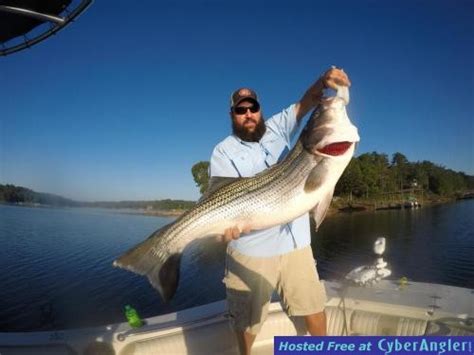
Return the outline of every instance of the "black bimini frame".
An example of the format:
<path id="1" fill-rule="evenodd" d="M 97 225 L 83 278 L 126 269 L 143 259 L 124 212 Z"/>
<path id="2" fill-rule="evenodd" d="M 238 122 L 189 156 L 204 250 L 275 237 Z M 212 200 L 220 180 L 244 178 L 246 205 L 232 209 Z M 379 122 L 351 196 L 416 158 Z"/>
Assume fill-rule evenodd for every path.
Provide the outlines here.
<path id="1" fill-rule="evenodd" d="M 72 0 L 0 0 L 0 56 L 5 56 L 30 47 L 50 37 L 73 21 L 78 16 L 87 9 L 93 0 L 80 0 L 76 1 L 71 6 Z M 26 35 L 32 32 L 39 32 L 34 34 L 31 39 Z M 40 29 L 36 28 L 49 23 L 49 28 L 47 25 Z"/>

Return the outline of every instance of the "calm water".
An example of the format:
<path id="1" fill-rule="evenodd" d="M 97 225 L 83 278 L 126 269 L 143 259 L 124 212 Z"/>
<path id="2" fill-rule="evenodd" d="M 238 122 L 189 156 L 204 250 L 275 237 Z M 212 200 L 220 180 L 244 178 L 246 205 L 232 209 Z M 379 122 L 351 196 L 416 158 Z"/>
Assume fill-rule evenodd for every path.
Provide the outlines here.
<path id="1" fill-rule="evenodd" d="M 143 317 L 147 317 L 223 299 L 226 293 L 221 280 L 223 276 L 223 244 L 209 244 L 202 248 L 192 246 L 187 250 L 183 261 L 182 278 L 177 294 L 170 304 L 164 305 L 145 279 L 129 272 L 111 267 L 113 260 L 123 252 L 172 219 L 120 213 L 115 211 L 94 209 L 65 209 L 31 208 L 0 205 L 0 269 L 2 273 L 0 280 L 0 331 L 19 331 L 90 326 L 123 321 L 123 305 L 132 304 Z M 327 219 L 313 239 L 314 252 L 317 257 L 320 274 L 325 279 L 339 279 L 354 267 L 373 262 L 372 245 L 376 237 L 386 236 L 388 245 L 385 258 L 390 264 L 394 278 L 405 276 L 414 281 L 425 281 L 474 288 L 474 200 L 409 211 L 389 211 L 338 215 Z"/>

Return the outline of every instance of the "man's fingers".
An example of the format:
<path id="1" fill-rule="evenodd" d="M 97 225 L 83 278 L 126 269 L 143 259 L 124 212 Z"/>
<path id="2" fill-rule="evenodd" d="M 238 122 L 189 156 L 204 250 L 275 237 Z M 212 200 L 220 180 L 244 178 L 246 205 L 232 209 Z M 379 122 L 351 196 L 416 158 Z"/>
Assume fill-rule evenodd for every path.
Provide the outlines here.
<path id="1" fill-rule="evenodd" d="M 236 239 L 240 238 L 241 233 L 249 233 L 252 229 L 248 226 L 244 226 L 241 232 L 238 226 L 233 226 L 235 227 L 228 228 L 225 230 L 223 235 L 217 237 L 219 238 L 217 239 L 223 242 L 228 242 L 232 240 L 236 240 Z"/>
<path id="2" fill-rule="evenodd" d="M 347 75 L 342 69 L 332 68 L 325 73 L 323 77 L 325 82 L 325 86 L 333 89 L 337 89 L 337 86 L 346 86 L 350 87 L 351 83 Z"/>
<path id="3" fill-rule="evenodd" d="M 350 87 L 351 84 L 350 81 L 344 80 L 345 79 L 333 78 L 335 79 L 330 79 L 326 81 L 326 86 L 332 89 L 337 90 L 337 88 L 341 86 L 345 86 Z"/>
<path id="4" fill-rule="evenodd" d="M 219 240 L 223 242 L 228 242 L 239 238 L 241 233 L 240 229 L 236 226 L 234 227 L 232 227 L 225 230 L 223 235 L 219 236 L 218 239 Z"/>
<path id="5" fill-rule="evenodd" d="M 223 237 L 223 241 L 229 241 L 233 239 L 233 235 L 232 228 L 229 228 L 225 230 Z"/>
<path id="6" fill-rule="evenodd" d="M 240 232 L 239 228 L 235 226 L 235 227 L 232 228 L 232 238 L 234 239 L 238 239 L 240 236 Z"/>

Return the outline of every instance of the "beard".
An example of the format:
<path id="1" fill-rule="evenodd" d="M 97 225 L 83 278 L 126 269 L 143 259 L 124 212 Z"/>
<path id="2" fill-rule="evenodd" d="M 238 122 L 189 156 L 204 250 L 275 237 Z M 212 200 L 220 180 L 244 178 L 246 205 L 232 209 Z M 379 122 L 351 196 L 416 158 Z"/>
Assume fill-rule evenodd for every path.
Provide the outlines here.
<path id="1" fill-rule="evenodd" d="M 244 141 L 251 142 L 259 142 L 261 138 L 262 138 L 266 131 L 266 126 L 262 117 L 259 121 L 255 126 L 255 130 L 250 131 L 244 126 L 237 126 L 234 119 L 232 119 L 232 129 L 234 134 L 238 137 Z"/>

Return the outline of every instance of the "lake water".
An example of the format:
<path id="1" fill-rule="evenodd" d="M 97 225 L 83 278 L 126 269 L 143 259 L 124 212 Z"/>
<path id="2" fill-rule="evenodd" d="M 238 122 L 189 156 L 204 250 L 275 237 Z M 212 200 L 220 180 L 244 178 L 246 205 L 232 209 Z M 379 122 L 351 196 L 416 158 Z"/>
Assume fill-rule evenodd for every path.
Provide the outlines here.
<path id="1" fill-rule="evenodd" d="M 155 230 L 173 219 L 124 213 L 111 210 L 34 208 L 0 205 L 0 269 L 2 273 L 0 280 L 0 331 L 26 331 L 91 326 L 124 321 L 123 308 L 125 304 L 132 304 L 144 318 L 215 301 L 225 298 L 225 291 L 222 283 L 224 246 L 220 244 L 209 244 L 202 248 L 190 248 L 184 257 L 180 285 L 174 299 L 168 304 L 163 304 L 145 278 L 123 270 L 111 267 L 113 260 L 129 248 L 144 239 Z M 353 268 L 373 261 L 372 244 L 378 236 L 387 237 L 387 250 L 384 256 L 393 272 L 392 278 L 407 277 L 411 280 L 440 283 L 474 289 L 474 200 L 460 202 L 413 210 L 399 210 L 370 213 L 341 214 L 328 218 L 313 237 L 313 251 L 317 258 L 320 277 L 327 279 L 340 279 Z"/>

